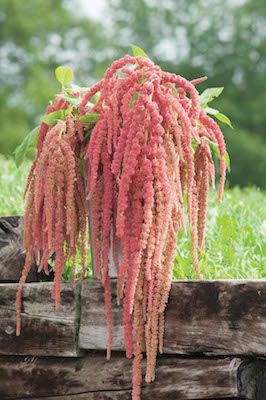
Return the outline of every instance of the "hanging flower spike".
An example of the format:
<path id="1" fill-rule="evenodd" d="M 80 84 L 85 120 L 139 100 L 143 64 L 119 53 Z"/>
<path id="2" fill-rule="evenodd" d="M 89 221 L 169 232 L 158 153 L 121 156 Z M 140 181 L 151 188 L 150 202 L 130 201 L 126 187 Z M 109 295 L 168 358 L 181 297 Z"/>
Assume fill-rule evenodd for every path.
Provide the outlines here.
<path id="1" fill-rule="evenodd" d="M 96 197 L 100 206 L 98 184 L 104 189 L 110 187 L 110 195 L 103 208 L 95 205 L 93 218 L 97 238 L 93 241 L 97 274 L 105 286 L 104 279 L 108 275 L 107 250 L 113 245 L 121 250 L 121 257 L 115 257 L 118 265 L 117 300 L 119 304 L 124 294 L 124 335 L 127 357 L 134 355 L 133 374 L 133 400 L 140 400 L 142 350 L 146 348 L 147 360 L 146 381 L 152 381 L 155 377 L 155 367 L 157 351 L 163 350 L 164 311 L 168 298 L 171 285 L 172 264 L 175 253 L 177 232 L 184 224 L 184 195 L 186 190 L 190 228 L 192 240 L 192 258 L 197 277 L 200 277 L 198 253 L 204 244 L 204 237 L 209 176 L 214 182 L 214 172 L 208 142 L 203 140 L 202 135 L 203 129 L 209 138 L 217 141 L 221 155 L 221 187 L 223 186 L 224 172 L 223 158 L 225 151 L 223 139 L 217 125 L 201 110 L 196 85 L 204 81 L 205 77 L 188 82 L 185 78 L 164 72 L 147 58 L 126 56 L 113 63 L 106 72 L 98 88 L 100 92 L 97 109 L 101 117 L 92 132 L 86 155 L 90 162 L 90 168 L 88 172 L 89 189 L 92 200 Z M 107 173 L 101 157 L 110 161 L 111 175 Z M 199 145 L 195 155 L 192 145 L 194 140 Z M 92 96 L 89 90 L 86 101 Z M 111 189 L 111 176 L 113 184 Z"/>
<path id="2" fill-rule="evenodd" d="M 26 261 L 18 288 L 16 304 L 17 314 L 17 335 L 21 328 L 21 302 L 22 290 L 34 257 L 39 260 L 39 268 L 48 273 L 48 261 L 51 256 L 55 256 L 53 296 L 58 309 L 60 305 L 60 286 L 66 259 L 76 260 L 77 247 L 81 246 L 83 278 L 86 273 L 86 253 L 87 215 L 89 211 L 93 259 L 96 275 L 104 287 L 107 326 L 108 330 L 107 358 L 110 359 L 113 336 L 112 299 L 109 266 L 112 253 L 117 270 L 117 302 L 123 304 L 124 338 L 127 357 L 133 357 L 132 400 L 141 399 L 142 365 L 143 352 L 146 351 L 146 382 L 154 381 L 157 352 L 163 353 L 164 314 L 171 287 L 173 262 L 179 229 L 185 229 L 184 206 L 186 202 L 191 240 L 191 252 L 196 277 L 200 279 L 199 253 L 204 247 L 206 218 L 209 184 L 215 182 L 215 172 L 210 149 L 213 141 L 220 153 L 220 175 L 219 198 L 221 200 L 226 176 L 226 149 L 223 136 L 218 126 L 200 106 L 198 92 L 195 86 L 203 82 L 207 77 L 187 81 L 184 77 L 163 71 L 146 57 L 126 55 L 112 64 L 106 71 L 102 80 L 81 95 L 81 104 L 64 120 L 52 127 L 42 123 L 38 134 L 37 155 L 29 174 L 25 197 L 26 201 L 24 241 L 26 250 Z M 48 107 L 47 113 L 69 107 L 69 103 L 61 98 L 56 98 L 54 104 Z M 97 123 L 84 127 L 82 116 L 97 112 Z M 80 170 L 80 157 L 84 168 L 84 177 Z M 95 105 L 89 101 L 97 94 Z"/>
<path id="3" fill-rule="evenodd" d="M 16 335 L 20 335 L 21 323 L 21 303 L 22 289 L 32 264 L 35 254 L 39 259 L 39 270 L 43 269 L 47 274 L 49 273 L 47 263 L 50 256 L 55 255 L 55 264 L 54 269 L 55 277 L 53 289 L 53 295 L 56 304 L 56 308 L 60 308 L 60 286 L 65 263 L 68 258 L 75 258 L 77 245 L 82 244 L 82 262 L 85 267 L 86 252 L 84 248 L 87 238 L 87 220 L 86 215 L 88 211 L 85 195 L 84 180 L 81 176 L 79 158 L 81 147 L 74 121 L 69 119 L 65 122 L 58 122 L 54 127 L 50 127 L 43 138 L 43 131 L 39 132 L 40 136 L 39 141 L 42 145 L 34 163 L 28 178 L 26 198 L 26 209 L 24 219 L 24 243 L 26 251 L 26 261 L 19 284 L 16 303 L 17 319 Z"/>

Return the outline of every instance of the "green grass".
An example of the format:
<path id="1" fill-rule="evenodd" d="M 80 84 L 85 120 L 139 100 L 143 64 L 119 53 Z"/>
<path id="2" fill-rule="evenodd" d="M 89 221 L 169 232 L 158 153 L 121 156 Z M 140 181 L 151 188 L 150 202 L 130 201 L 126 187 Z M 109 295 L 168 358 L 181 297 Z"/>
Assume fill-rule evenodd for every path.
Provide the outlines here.
<path id="1" fill-rule="evenodd" d="M 210 193 L 206 232 L 206 247 L 205 252 L 201 257 L 200 265 L 203 276 L 207 279 L 249 279 L 266 278 L 266 193 L 255 188 L 241 189 L 235 188 L 225 191 L 223 202 L 220 204 L 217 200 L 217 193 L 213 191 Z M 191 263 L 190 246 L 190 239 L 181 232 L 177 254 L 174 264 L 174 277 L 177 279 L 190 279 L 194 278 L 194 271 Z"/>
<path id="2" fill-rule="evenodd" d="M 0 216 L 15 215 L 19 215 L 23 214 L 23 194 L 28 172 L 30 167 L 30 163 L 25 163 L 18 169 L 14 163 L 13 159 L 7 159 L 0 155 Z"/>
<path id="3" fill-rule="evenodd" d="M 219 203 L 216 198 L 216 192 L 212 191 L 210 195 L 206 236 L 206 251 L 201 257 L 201 268 L 204 278 L 209 279 L 253 279 L 266 278 L 266 193 L 254 188 L 243 189 L 235 188 L 226 191 L 223 202 Z M 23 205 L 22 196 L 28 170 L 30 165 L 25 163 L 21 168 L 17 169 L 12 159 L 8 160 L 0 156 L 0 215 L 17 215 L 23 213 Z M 174 262 L 174 278 L 179 279 L 194 279 L 194 273 L 191 261 L 189 236 L 180 231 L 177 255 Z M 71 274 L 70 265 L 67 265 L 66 277 Z"/>

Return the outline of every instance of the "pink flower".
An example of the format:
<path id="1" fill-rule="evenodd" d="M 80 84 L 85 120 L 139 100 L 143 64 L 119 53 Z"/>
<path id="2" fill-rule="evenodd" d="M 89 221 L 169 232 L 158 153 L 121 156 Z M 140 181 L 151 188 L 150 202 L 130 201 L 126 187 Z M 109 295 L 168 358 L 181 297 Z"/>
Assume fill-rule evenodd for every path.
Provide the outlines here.
<path id="1" fill-rule="evenodd" d="M 199 249 L 203 248 L 204 242 L 209 182 L 215 183 L 214 167 L 209 146 L 210 140 L 217 144 L 221 157 L 219 198 L 221 198 L 226 174 L 226 149 L 223 136 L 218 126 L 200 107 L 196 84 L 203 82 L 206 77 L 190 81 L 180 76 L 164 72 L 149 59 L 127 55 L 112 64 L 107 70 L 102 80 L 90 88 L 83 97 L 76 122 L 71 115 L 66 120 L 52 128 L 42 124 L 39 134 L 37 157 L 30 172 L 26 190 L 25 245 L 27 250 L 26 263 L 19 286 L 17 298 L 17 329 L 19 334 L 20 329 L 21 291 L 31 264 L 32 255 L 43 253 L 40 265 L 47 273 L 47 260 L 55 252 L 55 279 L 53 293 L 57 307 L 60 307 L 60 285 L 65 262 L 68 257 L 75 259 L 77 246 L 81 245 L 83 264 L 83 275 L 85 275 L 87 200 L 85 196 L 85 182 L 90 205 L 92 225 L 91 234 L 95 271 L 105 290 L 106 317 L 108 329 L 107 358 L 110 358 L 113 337 L 112 302 L 109 270 L 110 256 L 112 252 L 118 272 L 117 289 L 117 303 L 123 302 L 124 336 L 127 358 L 134 355 L 132 400 L 139 400 L 142 377 L 141 361 L 143 350 L 147 354 L 146 382 L 154 381 L 157 353 L 163 351 L 164 313 L 171 286 L 173 261 L 176 251 L 177 234 L 180 228 L 185 228 L 184 207 L 184 197 L 187 197 L 187 210 L 192 241 L 191 250 L 196 277 L 200 277 L 199 262 Z M 99 122 L 85 130 L 91 130 L 89 144 L 84 139 L 84 129 L 78 116 L 93 111 L 99 113 Z M 85 180 L 81 175 L 79 164 L 80 153 L 82 154 L 85 168 Z M 53 109 L 59 109 L 68 106 L 64 101 L 56 99 Z M 94 105 L 88 103 L 97 92 L 100 96 Z"/>
<path id="2" fill-rule="evenodd" d="M 115 248 L 115 256 L 118 267 L 117 298 L 119 304 L 123 297 L 124 336 L 127 358 L 134 354 L 133 373 L 133 400 L 140 400 L 142 350 L 146 347 L 147 361 L 146 378 L 148 382 L 154 380 L 157 352 L 163 350 L 164 312 L 170 290 L 172 278 L 172 264 L 176 249 L 176 239 L 178 230 L 185 227 L 183 198 L 186 190 L 190 228 L 192 239 L 192 257 L 196 275 L 200 277 L 198 254 L 198 249 L 204 245 L 204 236 L 209 178 L 214 182 L 214 173 L 211 155 L 205 136 L 218 142 L 223 155 L 222 137 L 215 123 L 209 120 L 200 109 L 198 95 L 195 85 L 203 81 L 203 78 L 190 82 L 180 76 L 162 72 L 160 68 L 147 59 L 126 56 L 116 62 L 107 70 L 101 83 L 100 98 L 97 104 L 97 110 L 100 114 L 100 120 L 93 129 L 86 155 L 90 162 L 90 168 L 88 172 L 89 190 L 92 197 L 93 214 L 93 243 L 97 276 L 101 279 L 108 293 L 109 288 L 105 286 L 105 279 L 108 275 L 109 250 L 112 244 Z M 120 262 L 116 252 L 118 242 L 122 254 Z M 107 311 L 107 320 L 110 328 L 110 311 Z M 198 147 L 195 154 L 193 149 L 194 141 Z M 107 300 L 106 310 L 110 310 L 110 301 Z"/>
<path id="3" fill-rule="evenodd" d="M 35 253 L 39 261 L 39 272 L 42 268 L 48 275 L 48 260 L 55 253 L 53 296 L 57 310 L 60 306 L 60 286 L 66 260 L 70 258 L 75 259 L 77 246 L 81 244 L 83 275 L 85 275 L 86 259 L 87 219 L 86 215 L 88 211 L 85 196 L 85 185 L 81 174 L 79 162 L 80 144 L 74 122 L 69 118 L 66 123 L 60 122 L 46 132 L 42 145 L 28 177 L 27 192 L 25 196 L 26 206 L 24 221 L 24 242 L 26 250 L 26 261 L 20 281 L 17 296 L 16 306 L 17 314 L 17 335 L 20 335 L 21 319 L 21 298 L 22 288 L 32 264 L 32 258 Z M 40 143 L 43 138 L 41 131 Z"/>

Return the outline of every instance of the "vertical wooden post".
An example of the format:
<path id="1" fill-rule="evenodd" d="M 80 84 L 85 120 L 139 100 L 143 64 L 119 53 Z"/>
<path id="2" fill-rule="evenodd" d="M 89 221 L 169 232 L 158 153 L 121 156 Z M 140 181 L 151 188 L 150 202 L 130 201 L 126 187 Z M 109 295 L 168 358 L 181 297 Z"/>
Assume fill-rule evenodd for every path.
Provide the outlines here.
<path id="1" fill-rule="evenodd" d="M 266 365 L 265 361 L 261 360 L 247 360 L 243 361 L 239 368 L 238 373 L 238 386 L 240 397 L 249 400 L 266 400 Z"/>
<path id="2" fill-rule="evenodd" d="M 17 282 L 20 278 L 22 269 L 24 265 L 25 261 L 25 251 L 23 243 L 23 217 L 17 216 L 9 216 L 5 217 L 0 217 L 0 282 Z M 28 276 L 27 281 L 29 282 L 33 281 L 37 281 L 37 274 L 36 269 L 32 268 Z"/>

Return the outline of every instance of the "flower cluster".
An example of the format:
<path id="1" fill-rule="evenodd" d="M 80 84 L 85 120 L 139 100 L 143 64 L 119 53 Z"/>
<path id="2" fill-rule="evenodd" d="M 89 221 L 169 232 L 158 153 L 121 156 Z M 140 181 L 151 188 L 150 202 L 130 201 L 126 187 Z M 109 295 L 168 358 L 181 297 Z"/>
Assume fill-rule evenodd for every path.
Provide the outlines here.
<path id="1" fill-rule="evenodd" d="M 226 170 L 225 157 L 226 151 L 223 136 L 217 124 L 200 108 L 198 94 L 195 86 L 206 78 L 190 81 L 180 76 L 164 72 L 148 59 L 140 57 L 135 58 L 127 55 L 113 63 L 99 83 L 90 89 L 84 98 L 80 107 L 80 114 L 90 113 L 93 109 L 86 106 L 92 96 L 99 91 L 100 96 L 93 108 L 101 115 L 92 132 L 86 155 L 88 167 L 86 171 L 92 215 L 92 243 L 96 273 L 105 288 L 107 318 L 109 329 L 108 358 L 112 342 L 112 324 L 109 267 L 110 257 L 112 253 L 118 270 L 117 293 L 118 303 L 123 302 L 124 322 L 124 337 L 127 357 L 134 356 L 133 373 L 133 400 L 140 400 L 141 370 L 142 351 L 147 353 L 146 382 L 154 381 L 157 352 L 163 350 L 164 312 L 168 299 L 172 277 L 172 263 L 175 255 L 178 230 L 184 226 L 184 197 L 186 193 L 188 216 L 192 240 L 192 257 L 197 277 L 200 277 L 198 251 L 203 248 L 209 181 L 214 182 L 214 167 L 208 140 L 216 143 L 220 153 L 220 180 L 219 199 L 222 195 Z"/>
<path id="2" fill-rule="evenodd" d="M 25 194 L 26 204 L 24 220 L 24 242 L 26 250 L 26 261 L 19 284 L 16 301 L 17 319 L 17 335 L 20 335 L 21 323 L 21 303 L 22 289 L 33 262 L 34 256 L 39 266 L 39 271 L 43 270 L 49 275 L 48 262 L 51 257 L 55 257 L 53 294 L 57 310 L 60 306 L 60 286 L 66 260 L 71 258 L 75 261 L 77 246 L 80 246 L 81 250 L 83 269 L 83 276 L 85 276 L 86 264 L 87 218 L 88 209 L 85 194 L 84 180 L 81 174 L 79 157 L 81 149 L 76 125 L 72 116 L 68 116 L 65 121 L 59 121 L 53 128 L 43 123 L 40 127 L 38 139 L 37 156 L 29 175 Z M 63 105 L 61 101 L 56 100 L 53 110 Z M 75 269 L 72 275 L 75 276 Z"/>
<path id="3" fill-rule="evenodd" d="M 222 133 L 217 125 L 200 106 L 196 85 L 204 81 L 205 77 L 189 81 L 180 76 L 164 72 L 148 58 L 125 56 L 112 64 L 101 80 L 80 97 L 81 102 L 78 109 L 52 127 L 42 123 L 38 134 L 37 155 L 29 175 L 26 191 L 25 232 L 26 261 L 17 293 L 17 335 L 20 331 L 21 294 L 34 255 L 41 269 L 48 273 L 48 259 L 55 256 L 53 294 L 56 306 L 60 306 L 60 286 L 63 269 L 67 258 L 75 259 L 77 246 L 80 245 L 85 273 L 87 223 L 88 211 L 91 222 L 90 233 L 95 271 L 105 290 L 106 316 L 108 329 L 107 358 L 110 359 L 113 336 L 112 299 L 109 270 L 111 258 L 117 269 L 117 303 L 123 304 L 124 336 L 127 357 L 134 357 L 132 400 L 139 400 L 142 377 L 141 363 L 143 352 L 147 354 L 146 382 L 154 381 L 157 352 L 163 352 L 164 314 L 171 286 L 173 261 L 176 251 L 178 230 L 185 228 L 185 208 L 187 212 L 192 242 L 192 258 L 196 276 L 200 279 L 199 253 L 204 247 L 205 227 L 209 185 L 215 183 L 215 172 L 210 147 L 210 142 L 217 147 L 220 157 L 220 177 L 219 200 L 222 196 L 226 174 L 226 149 Z M 69 103 L 60 97 L 48 109 L 48 113 L 69 107 Z M 80 155 L 84 168 L 84 179 L 80 169 Z M 93 119 L 97 115 L 97 122 L 90 123 Z"/>

